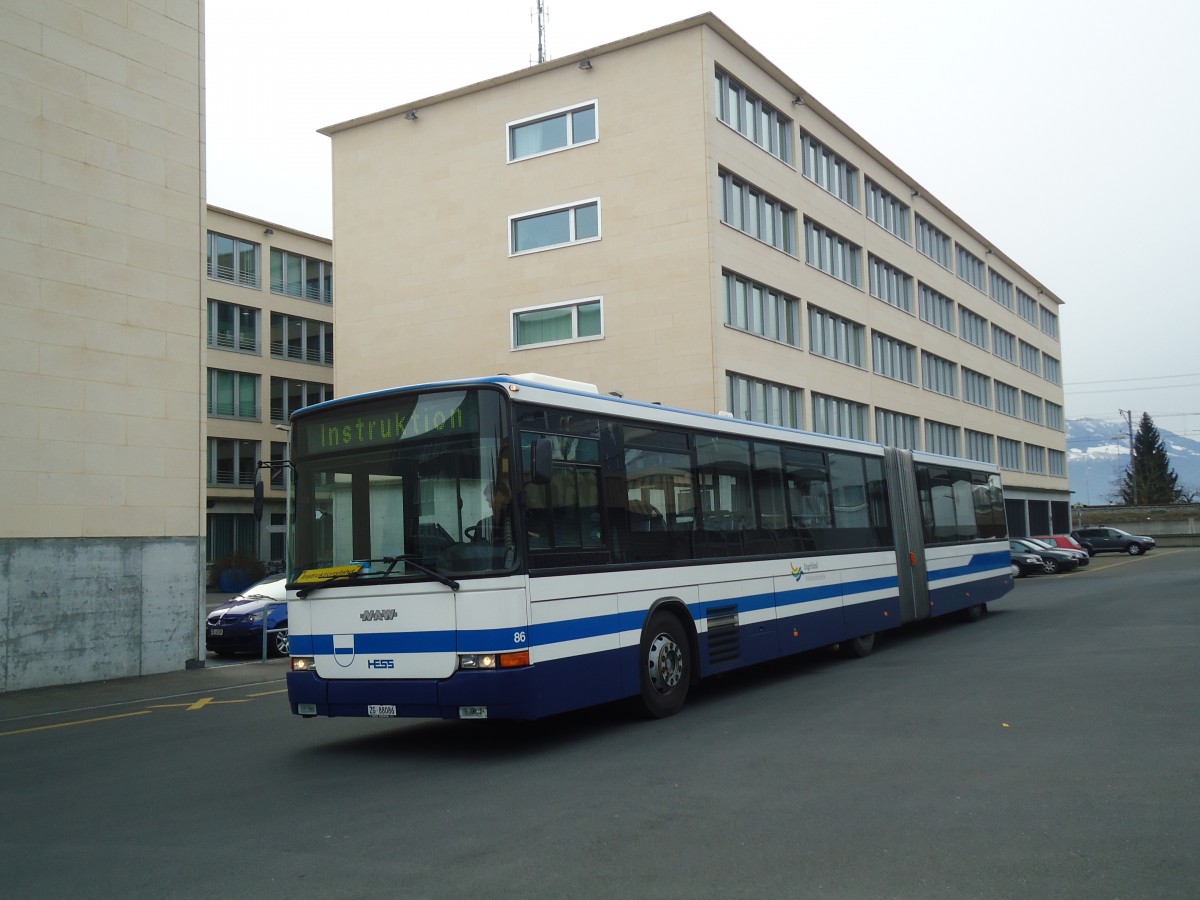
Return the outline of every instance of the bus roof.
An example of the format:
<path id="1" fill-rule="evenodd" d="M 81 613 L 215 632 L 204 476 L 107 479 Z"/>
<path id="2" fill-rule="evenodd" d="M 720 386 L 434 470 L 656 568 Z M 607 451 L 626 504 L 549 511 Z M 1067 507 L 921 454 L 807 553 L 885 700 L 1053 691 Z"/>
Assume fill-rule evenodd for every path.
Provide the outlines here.
<path id="1" fill-rule="evenodd" d="M 878 443 L 735 418 L 728 414 L 713 414 L 631 399 L 615 394 L 602 394 L 594 384 L 535 373 L 513 375 L 503 374 L 438 381 L 381 389 L 333 399 L 302 408 L 291 415 L 293 419 L 319 412 L 402 394 L 459 387 L 495 386 L 503 389 L 511 396 L 530 402 L 559 406 L 565 405 L 578 411 L 622 416 L 665 425 L 704 427 L 745 437 L 765 439 L 802 436 L 804 443 L 825 449 L 849 449 L 874 455 L 883 455 L 884 446 Z M 914 459 L 927 462 L 955 462 L 972 468 L 999 473 L 995 464 L 913 450 Z"/>

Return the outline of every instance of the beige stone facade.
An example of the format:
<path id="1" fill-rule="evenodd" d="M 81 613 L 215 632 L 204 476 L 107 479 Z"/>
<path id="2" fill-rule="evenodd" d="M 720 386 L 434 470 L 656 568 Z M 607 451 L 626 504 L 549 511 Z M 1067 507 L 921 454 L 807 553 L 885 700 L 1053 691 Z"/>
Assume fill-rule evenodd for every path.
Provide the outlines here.
<path id="1" fill-rule="evenodd" d="M 207 450 L 207 561 L 210 566 L 230 552 L 246 553 L 261 560 L 283 562 L 284 556 L 285 483 L 281 469 L 275 476 L 263 473 L 266 503 L 261 523 L 252 515 L 252 493 L 258 460 L 285 459 L 288 416 L 300 407 L 333 398 L 333 277 L 331 240 L 210 206 L 206 218 L 206 326 Z"/>
<path id="2" fill-rule="evenodd" d="M 585 381 L 636 399 L 773 420 L 782 404 L 794 425 L 992 460 L 1003 467 L 1011 518 L 1029 515 L 1031 528 L 1069 524 L 1058 297 L 711 14 L 705 16 L 325 129 L 333 146 L 335 259 L 339 272 L 339 389 L 342 394 L 449 377 L 534 371 Z M 795 319 L 793 332 L 730 311 L 739 280 L 751 291 L 769 289 L 777 312 Z M 568 230 L 547 248 L 525 250 L 519 230 L 542 222 Z M 566 332 L 540 331 L 536 320 L 563 304 L 580 308 L 557 316 Z M 880 415 L 908 415 L 909 437 L 890 439 Z M 534 151 L 520 146 L 522 125 L 545 122 Z M 891 297 L 871 276 L 890 272 L 908 285 Z M 889 345 L 910 362 L 894 371 L 881 359 Z M 738 122 L 748 107 L 755 127 Z"/>
<path id="3" fill-rule="evenodd" d="M 204 176 L 202 2 L 96 2 L 46 3 L 0 0 L 0 143 L 0 565 L 0 690 L 180 669 L 200 654 L 204 418 L 200 288 Z"/>

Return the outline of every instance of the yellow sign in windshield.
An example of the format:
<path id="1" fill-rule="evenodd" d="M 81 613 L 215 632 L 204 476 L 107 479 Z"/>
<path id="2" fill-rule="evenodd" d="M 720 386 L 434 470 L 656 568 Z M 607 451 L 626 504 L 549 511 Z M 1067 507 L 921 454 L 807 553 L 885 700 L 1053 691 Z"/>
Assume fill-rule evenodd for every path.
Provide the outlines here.
<path id="1" fill-rule="evenodd" d="M 334 578 L 349 576 L 361 572 L 363 567 L 361 563 L 355 564 L 304 570 L 296 580 L 296 583 L 307 583 L 324 581 Z"/>

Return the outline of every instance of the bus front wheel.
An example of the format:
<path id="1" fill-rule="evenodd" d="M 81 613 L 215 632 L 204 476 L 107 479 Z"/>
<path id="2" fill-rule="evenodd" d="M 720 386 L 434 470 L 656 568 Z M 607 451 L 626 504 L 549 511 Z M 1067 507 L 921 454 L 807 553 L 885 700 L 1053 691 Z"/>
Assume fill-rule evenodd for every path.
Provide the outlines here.
<path id="1" fill-rule="evenodd" d="M 863 658 L 869 655 L 873 651 L 875 642 L 875 633 L 859 636 L 840 643 L 839 648 L 841 655 L 847 658 Z"/>
<path id="2" fill-rule="evenodd" d="M 643 632 L 640 648 L 641 672 L 641 698 L 647 714 L 655 719 L 676 714 L 683 706 L 688 692 L 692 665 L 690 644 L 684 629 L 676 616 L 666 612 L 658 612 L 653 615 Z"/>

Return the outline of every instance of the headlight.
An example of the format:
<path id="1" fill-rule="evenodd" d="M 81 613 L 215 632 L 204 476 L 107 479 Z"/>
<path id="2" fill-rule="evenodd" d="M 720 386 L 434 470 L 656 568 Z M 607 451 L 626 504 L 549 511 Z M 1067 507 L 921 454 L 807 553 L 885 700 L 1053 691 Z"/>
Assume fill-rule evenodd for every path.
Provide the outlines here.
<path id="1" fill-rule="evenodd" d="M 292 656 L 291 659 L 291 669 L 294 671 L 316 671 L 315 658 L 311 657 Z"/>
<path id="2" fill-rule="evenodd" d="M 492 669 L 496 668 L 496 657 L 492 654 L 465 654 L 459 656 L 459 668 L 466 670 Z"/>
<path id="3" fill-rule="evenodd" d="M 246 615 L 244 621 L 250 623 L 261 621 L 263 618 L 263 614 L 260 610 L 260 612 L 253 612 Z"/>

